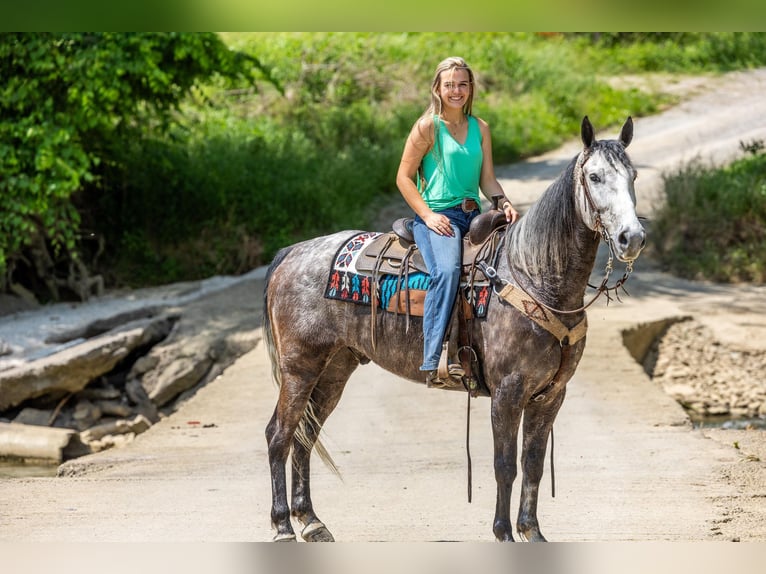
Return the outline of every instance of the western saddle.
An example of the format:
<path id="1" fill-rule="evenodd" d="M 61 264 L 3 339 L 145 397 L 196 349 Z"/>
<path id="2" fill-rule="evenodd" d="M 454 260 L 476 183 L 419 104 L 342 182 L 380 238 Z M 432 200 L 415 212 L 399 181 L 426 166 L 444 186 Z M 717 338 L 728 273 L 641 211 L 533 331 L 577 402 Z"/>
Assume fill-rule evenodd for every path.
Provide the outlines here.
<path id="1" fill-rule="evenodd" d="M 457 357 L 466 374 L 462 378 L 463 386 L 474 396 L 487 393 L 482 377 L 477 355 L 471 346 L 470 325 L 473 318 L 473 284 L 490 281 L 478 264 L 483 261 L 493 262 L 506 221 L 504 212 L 497 207 L 504 196 L 492 197 L 492 208 L 472 219 L 468 234 L 463 238 L 461 284 L 469 288 L 460 290 L 445 338 L 439 371 L 440 378 L 448 377 L 448 362 L 450 357 Z M 412 230 L 413 218 L 399 218 L 392 224 L 392 231 L 381 235 L 364 248 L 356 263 L 357 270 L 363 273 L 370 273 L 373 279 L 372 326 L 373 346 L 375 342 L 375 332 L 377 296 L 381 275 L 397 275 L 399 288 L 390 299 L 386 310 L 395 314 L 402 313 L 406 315 L 406 328 L 409 329 L 410 316 L 423 316 L 426 290 L 409 289 L 409 274 L 418 272 L 429 273 L 415 242 Z"/>

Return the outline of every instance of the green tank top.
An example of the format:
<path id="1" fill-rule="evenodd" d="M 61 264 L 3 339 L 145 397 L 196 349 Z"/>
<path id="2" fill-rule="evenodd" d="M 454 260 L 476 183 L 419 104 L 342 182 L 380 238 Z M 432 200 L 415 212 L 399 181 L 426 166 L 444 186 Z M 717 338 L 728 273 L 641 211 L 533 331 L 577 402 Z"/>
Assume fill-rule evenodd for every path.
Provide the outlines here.
<path id="1" fill-rule="evenodd" d="M 466 140 L 462 145 L 455 140 L 440 118 L 434 116 L 435 127 L 439 122 L 439 130 L 435 129 L 436 134 L 435 141 L 431 151 L 423 157 L 423 172 L 426 184 L 425 189 L 421 189 L 421 182 L 418 180 L 418 188 L 426 203 L 433 211 L 440 211 L 460 204 L 466 198 L 474 199 L 480 206 L 479 189 L 480 175 L 483 156 L 481 145 L 481 134 L 479 124 L 475 117 L 469 115 Z"/>

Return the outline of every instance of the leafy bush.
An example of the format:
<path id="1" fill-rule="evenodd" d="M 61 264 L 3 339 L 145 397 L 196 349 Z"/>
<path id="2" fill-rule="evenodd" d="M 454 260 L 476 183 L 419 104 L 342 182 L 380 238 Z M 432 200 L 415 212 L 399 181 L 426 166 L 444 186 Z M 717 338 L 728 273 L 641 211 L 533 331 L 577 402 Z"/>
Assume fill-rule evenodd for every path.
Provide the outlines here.
<path id="1" fill-rule="evenodd" d="M 387 181 L 399 161 L 398 154 L 362 139 L 335 152 L 316 145 L 301 130 L 278 129 L 266 119 L 259 122 L 205 121 L 192 136 L 135 142 L 120 159 L 126 182 L 119 195 L 111 195 L 111 203 L 102 207 L 108 243 L 115 245 L 108 267 L 112 269 L 110 281 L 125 284 L 143 284 L 161 278 L 166 281 L 209 276 L 213 274 L 244 272 L 268 260 L 275 251 L 287 244 L 322 233 L 334 227 L 357 228 L 367 215 L 366 206 L 380 193 L 379 182 Z"/>
<path id="2" fill-rule="evenodd" d="M 676 32 L 642 33 L 627 33 L 576 34 L 572 36 L 583 48 L 600 69 L 614 73 L 639 72 L 677 72 L 690 73 L 727 71 L 766 65 L 766 34 L 759 32 L 726 32 L 710 33 Z"/>
<path id="3" fill-rule="evenodd" d="M 665 176 L 666 203 L 658 212 L 652 226 L 653 249 L 660 262 L 670 271 L 683 277 L 728 282 L 751 281 L 762 283 L 766 281 L 766 168 L 766 155 L 758 154 L 759 147 L 755 146 L 751 155 L 720 169 L 701 165 L 698 160 L 684 166 L 676 172 Z"/>
<path id="4" fill-rule="evenodd" d="M 640 116 L 654 112 L 661 101 L 657 95 L 609 87 L 604 74 L 628 70 L 696 68 L 712 54 L 730 66 L 746 66 L 762 57 L 761 35 L 699 34 L 647 36 L 576 36 L 494 33 L 234 33 L 230 34 L 8 34 L 0 37 L 0 73 L 10 80 L 0 90 L 0 189 L 4 199 L 0 219 L 0 275 L 16 286 L 34 276 L 66 273 L 67 264 L 78 258 L 106 278 L 108 284 L 144 285 L 242 271 L 267 262 L 284 244 L 344 228 L 368 228 L 372 207 L 396 191 L 395 175 L 404 140 L 413 122 L 426 106 L 433 69 L 442 57 L 463 55 L 478 74 L 475 113 L 492 124 L 495 163 L 506 163 L 550 149 L 577 135 L 583 114 L 604 128 L 622 123 L 627 115 Z M 26 265 L 30 251 L 41 245 L 55 253 L 44 265 Z"/>
<path id="5" fill-rule="evenodd" d="M 174 34 L 16 33 L 0 35 L 0 138 L 0 190 L 3 200 L 0 216 L 0 287 L 10 286 L 25 291 L 13 278 L 17 265 L 30 267 L 45 283 L 52 297 L 58 297 L 57 285 L 62 283 L 55 270 L 59 258 L 70 261 L 78 259 L 77 241 L 80 233 L 81 214 L 72 199 L 88 185 L 111 193 L 110 183 L 99 179 L 112 161 L 114 152 L 124 144 L 152 132 L 162 133 L 172 122 L 174 112 L 196 84 L 220 74 L 232 76 L 247 75 L 256 61 L 235 55 L 215 34 Z"/>

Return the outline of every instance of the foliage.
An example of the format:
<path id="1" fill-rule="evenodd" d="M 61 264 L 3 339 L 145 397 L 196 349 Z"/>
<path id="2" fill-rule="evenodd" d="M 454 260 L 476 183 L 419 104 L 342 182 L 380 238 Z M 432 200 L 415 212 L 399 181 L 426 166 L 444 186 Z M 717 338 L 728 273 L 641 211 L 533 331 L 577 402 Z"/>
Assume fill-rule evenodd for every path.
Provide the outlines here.
<path id="1" fill-rule="evenodd" d="M 647 72 L 676 72 L 691 73 L 727 71 L 766 65 L 766 34 L 759 32 L 727 32 L 707 33 L 693 32 L 615 33 L 574 34 L 570 37 L 581 46 L 594 62 L 603 70 L 616 73 Z"/>
<path id="2" fill-rule="evenodd" d="M 577 134 L 584 109 L 602 125 L 619 123 L 629 114 L 638 115 L 655 110 L 652 99 L 613 89 L 594 80 L 591 72 L 578 70 L 577 58 L 564 42 L 511 34 L 352 34 L 258 33 L 223 35 L 233 49 L 256 56 L 279 89 L 210 91 L 213 108 L 187 108 L 185 130 L 171 130 L 170 137 L 138 140 L 125 150 L 121 162 L 125 170 L 110 179 L 125 182 L 102 209 L 107 245 L 112 245 L 109 282 L 137 284 L 239 272 L 268 261 L 280 246 L 319 234 L 345 228 L 366 228 L 381 198 L 395 193 L 395 173 L 406 133 L 425 106 L 435 62 L 418 56 L 422 53 L 462 53 L 477 71 L 479 86 L 475 112 L 493 124 L 495 162 L 507 162 L 548 149 Z"/>
<path id="3" fill-rule="evenodd" d="M 119 247 L 112 252 L 113 283 L 147 284 L 159 277 L 169 281 L 227 273 L 241 273 L 265 262 L 280 247 L 308 236 L 320 234 L 335 226 L 353 228 L 366 218 L 366 207 L 380 192 L 377 183 L 386 180 L 396 168 L 398 153 L 361 141 L 352 148 L 335 153 L 317 146 L 300 130 L 277 129 L 266 120 L 257 125 L 233 121 L 225 116 L 214 122 L 208 118 L 191 139 L 160 139 L 135 142 L 122 157 L 128 177 L 122 192 L 102 210 L 110 218 L 106 230 L 108 243 Z"/>
<path id="4" fill-rule="evenodd" d="M 575 134 L 584 115 L 605 126 L 621 123 L 627 115 L 640 116 L 656 111 L 658 99 L 634 90 L 616 90 L 597 78 L 596 72 L 578 48 L 558 37 L 502 33 L 401 33 L 393 34 L 363 33 L 351 34 L 262 33 L 226 36 L 232 45 L 248 53 L 257 54 L 287 91 L 288 97 L 268 105 L 267 112 L 287 123 L 300 124 L 312 140 L 334 146 L 370 136 L 372 132 L 368 123 L 359 123 L 338 113 L 350 105 L 362 106 L 391 128 L 376 137 L 398 148 L 414 120 L 426 106 L 433 71 L 440 58 L 459 53 L 470 63 L 477 77 L 477 94 L 474 111 L 493 125 L 495 162 L 506 163 L 550 149 Z M 440 54 L 433 58 L 423 58 L 419 54 Z"/>
<path id="5" fill-rule="evenodd" d="M 10 33 L 0 35 L 0 119 L 0 190 L 3 200 L 0 216 L 0 277 L 13 279 L 12 272 L 18 263 L 33 257 L 38 274 L 53 273 L 49 268 L 58 256 L 77 258 L 76 246 L 81 217 L 72 199 L 88 185 L 109 192 L 100 176 L 123 144 L 150 132 L 162 133 L 174 121 L 174 112 L 196 84 L 217 74 L 233 76 L 246 75 L 256 61 L 234 54 L 215 34 L 179 34 Z M 55 254 L 42 263 L 36 253 L 46 249 L 49 242 Z M 38 249 L 22 257 L 24 249 L 33 245 Z"/>
<path id="6" fill-rule="evenodd" d="M 657 69 L 695 71 L 714 53 L 720 60 L 705 71 L 750 65 L 764 54 L 756 34 L 556 35 L 492 33 L 232 33 L 226 34 L 12 34 L 0 35 L 0 73 L 9 80 L 0 90 L 0 185 L 4 200 L 0 217 L 0 267 L 11 281 L 33 283 L 32 275 L 50 272 L 26 262 L 40 238 L 59 253 L 47 266 L 64 265 L 78 256 L 113 285 L 141 285 L 241 272 L 267 262 L 280 247 L 307 237 L 346 228 L 369 228 L 375 208 L 396 192 L 394 179 L 404 140 L 413 122 L 426 106 L 433 69 L 441 58 L 458 53 L 467 59 L 478 76 L 474 111 L 492 125 L 494 160 L 497 165 L 545 151 L 577 135 L 583 114 L 605 128 L 657 110 L 664 97 L 637 90 L 613 88 L 605 81 L 606 74 Z M 758 53 L 745 59 L 748 48 Z"/>
<path id="7" fill-rule="evenodd" d="M 764 145 L 742 144 L 743 150 L 751 150 L 749 155 L 723 168 L 706 167 L 695 161 L 664 177 L 667 202 L 658 212 L 652 227 L 653 244 L 657 257 L 666 268 L 676 274 L 689 278 L 731 282 L 745 281 L 766 282 L 766 260 L 763 255 L 766 251 L 766 155 L 759 153 Z"/>

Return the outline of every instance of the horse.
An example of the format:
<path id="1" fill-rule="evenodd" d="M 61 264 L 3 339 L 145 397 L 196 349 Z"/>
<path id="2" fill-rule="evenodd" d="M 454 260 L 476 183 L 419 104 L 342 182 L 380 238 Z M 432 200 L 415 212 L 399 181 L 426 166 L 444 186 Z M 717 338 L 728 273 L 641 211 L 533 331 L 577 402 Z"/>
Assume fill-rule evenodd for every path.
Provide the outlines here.
<path id="1" fill-rule="evenodd" d="M 583 148 L 519 221 L 506 227 L 490 274 L 495 278 L 493 299 L 483 319 L 472 321 L 471 334 L 489 395 L 497 492 L 492 531 L 498 541 L 514 541 L 510 516 L 511 490 L 517 474 L 517 439 L 523 415 L 522 482 L 516 529 L 521 541 L 545 541 L 537 517 L 538 492 L 549 435 L 566 393 L 566 383 L 573 375 L 584 350 L 587 325 L 584 298 L 601 239 L 608 243 L 611 255 L 625 263 L 629 270 L 645 245 L 647 235 L 636 214 L 634 182 L 637 174 L 625 150 L 633 138 L 633 121 L 628 116 L 616 140 L 596 140 L 590 119 L 583 117 L 580 132 Z M 310 458 L 313 448 L 331 469 L 338 470 L 319 438 L 320 429 L 338 403 L 351 374 L 359 365 L 372 361 L 387 371 L 414 382 L 425 384 L 424 373 L 418 370 L 423 342 L 422 329 L 404 327 L 409 318 L 395 313 L 374 313 L 377 342 L 370 328 L 371 312 L 349 303 L 325 298 L 322 288 L 336 253 L 354 231 L 345 231 L 296 243 L 277 252 L 267 272 L 264 294 L 264 337 L 279 392 L 275 410 L 265 429 L 272 489 L 271 524 L 277 530 L 273 541 L 296 541 L 291 516 L 303 525 L 301 536 L 305 541 L 334 541 L 333 535 L 315 513 L 310 493 Z M 292 501 L 288 504 L 285 462 L 292 451 Z M 512 304 L 508 293 L 520 295 L 526 306 Z M 558 324 L 559 330 L 546 328 L 541 316 Z"/>

